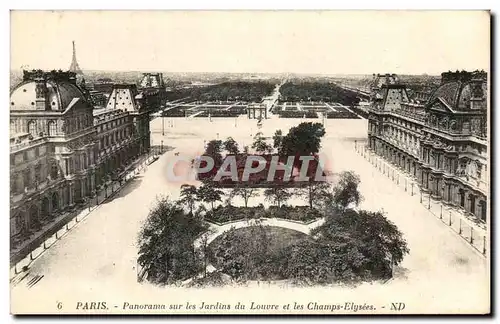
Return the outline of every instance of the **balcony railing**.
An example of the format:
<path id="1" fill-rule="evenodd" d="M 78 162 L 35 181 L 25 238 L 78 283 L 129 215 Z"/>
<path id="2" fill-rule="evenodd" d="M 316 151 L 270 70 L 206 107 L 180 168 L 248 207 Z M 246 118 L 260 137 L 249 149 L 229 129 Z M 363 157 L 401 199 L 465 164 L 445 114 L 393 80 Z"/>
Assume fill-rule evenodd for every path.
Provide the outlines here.
<path id="1" fill-rule="evenodd" d="M 48 141 L 48 138 L 46 137 L 40 137 L 42 138 L 38 138 L 28 141 L 10 145 L 10 150 L 11 152 L 20 150 L 20 149 L 31 146 L 40 144 Z"/>

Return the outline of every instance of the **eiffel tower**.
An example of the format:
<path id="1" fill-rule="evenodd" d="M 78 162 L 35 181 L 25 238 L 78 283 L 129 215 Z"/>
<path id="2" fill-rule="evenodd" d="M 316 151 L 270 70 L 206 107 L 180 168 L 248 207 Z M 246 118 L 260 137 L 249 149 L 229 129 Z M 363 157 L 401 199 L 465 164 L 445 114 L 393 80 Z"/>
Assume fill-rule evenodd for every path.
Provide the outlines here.
<path id="1" fill-rule="evenodd" d="M 76 73 L 78 75 L 83 75 L 83 73 L 79 66 L 77 61 L 76 56 L 75 42 L 74 41 L 72 42 L 73 46 L 73 50 L 72 61 L 70 66 L 69 71 Z"/>

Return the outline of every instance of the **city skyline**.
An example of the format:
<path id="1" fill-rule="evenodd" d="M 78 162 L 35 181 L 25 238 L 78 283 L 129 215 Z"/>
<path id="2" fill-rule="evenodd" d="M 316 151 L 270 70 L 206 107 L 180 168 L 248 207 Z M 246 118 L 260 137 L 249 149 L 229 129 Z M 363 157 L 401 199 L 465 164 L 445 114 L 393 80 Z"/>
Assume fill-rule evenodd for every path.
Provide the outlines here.
<path id="1" fill-rule="evenodd" d="M 9 108 L 9 252 L 10 313 L 15 315 L 54 314 L 170 314 L 396 315 L 419 314 L 491 314 L 491 242 L 491 88 L 489 12 L 331 11 L 316 12 L 180 11 L 11 11 L 11 58 Z"/>
<path id="2" fill-rule="evenodd" d="M 170 73 L 245 73 L 341 75 L 346 74 L 355 75 L 388 72 L 400 74 L 421 74 L 438 75 L 443 71 L 489 69 L 489 19 L 483 19 L 487 11 L 433 12 L 351 12 L 347 15 L 343 12 L 327 11 L 319 12 L 272 12 L 268 11 L 204 12 L 162 11 L 148 12 L 112 11 L 108 12 L 88 11 L 84 12 L 12 11 L 11 16 L 11 70 L 27 69 L 68 69 L 72 52 L 72 41 L 76 42 L 79 63 L 83 70 L 124 71 L 159 71 Z M 25 44 L 31 44 L 30 48 L 48 49 L 27 52 Z M 39 26 L 35 29 L 26 28 L 27 23 Z M 106 20 L 98 19 L 105 13 Z M 88 25 L 88 21 L 100 22 Z M 421 28 L 424 21 L 426 28 Z"/>

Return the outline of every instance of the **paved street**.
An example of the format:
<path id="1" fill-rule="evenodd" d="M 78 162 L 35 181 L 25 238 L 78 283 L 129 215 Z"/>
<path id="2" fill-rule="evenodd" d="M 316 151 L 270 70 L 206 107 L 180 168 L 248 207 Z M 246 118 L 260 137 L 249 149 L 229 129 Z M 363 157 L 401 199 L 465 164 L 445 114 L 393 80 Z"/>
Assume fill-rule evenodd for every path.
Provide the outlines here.
<path id="1" fill-rule="evenodd" d="M 29 302 L 31 312 L 52 304 L 55 310 L 57 300 L 71 300 L 77 295 L 80 301 L 84 296 L 94 300 L 106 300 L 106 296 L 123 296 L 124 300 L 134 300 L 142 303 L 148 299 L 159 298 L 164 302 L 188 298 L 196 302 L 210 295 L 212 299 L 220 297 L 222 301 L 232 297 L 218 292 L 202 292 L 195 294 L 180 289 L 153 287 L 146 283 L 138 284 L 136 279 L 137 235 L 141 225 L 157 196 L 167 194 L 175 198 L 179 195 L 179 183 L 171 183 L 166 180 L 165 167 L 168 160 L 176 151 L 194 155 L 202 152 L 205 139 L 232 137 L 242 145 L 251 145 L 252 137 L 258 131 L 255 120 L 249 120 L 244 116 L 240 118 L 216 119 L 211 123 L 205 118 L 190 119 L 172 118 L 174 127 L 166 127 L 170 123 L 165 122 L 165 138 L 161 134 L 161 117 L 152 122 L 153 145 L 163 144 L 174 147 L 128 185 L 111 200 L 92 213 L 81 224 L 34 262 L 30 270 L 30 276 L 41 275 L 42 279 L 29 290 L 23 281 L 12 289 L 12 305 L 19 306 Z M 456 310 L 459 306 L 463 312 L 481 310 L 478 305 L 484 305 L 488 295 L 488 261 L 438 219 L 430 215 L 426 209 L 408 194 L 401 191 L 392 181 L 375 170 L 371 164 L 353 150 L 354 139 L 360 141 L 366 137 L 367 120 L 326 120 L 327 135 L 323 142 L 323 151 L 329 159 L 328 164 L 333 171 L 352 170 L 359 174 L 362 180 L 361 190 L 365 198 L 361 207 L 372 210 L 383 210 L 405 235 L 409 245 L 410 253 L 396 272 L 396 278 L 386 284 L 363 284 L 356 288 L 336 287 L 318 289 L 314 295 L 329 295 L 333 302 L 377 300 L 387 302 L 405 301 L 409 312 L 424 308 L 429 313 L 434 309 L 443 312 Z M 265 136 L 271 136 L 278 127 L 285 132 L 289 127 L 302 121 L 297 119 L 278 119 L 275 115 L 272 120 L 265 120 L 261 130 Z M 278 290 L 270 294 L 276 300 L 293 298 L 293 293 Z M 243 297 L 264 300 L 265 296 L 257 291 L 247 289 Z M 47 291 L 51 292 L 53 300 L 47 298 Z M 75 311 L 73 306 L 62 311 Z"/>

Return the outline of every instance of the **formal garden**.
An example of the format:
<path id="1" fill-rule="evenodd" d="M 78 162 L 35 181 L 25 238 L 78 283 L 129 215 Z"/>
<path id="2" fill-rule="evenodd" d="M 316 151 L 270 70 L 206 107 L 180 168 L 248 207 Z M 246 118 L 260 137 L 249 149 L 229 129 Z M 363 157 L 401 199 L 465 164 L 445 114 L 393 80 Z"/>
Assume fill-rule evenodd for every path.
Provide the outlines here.
<path id="1" fill-rule="evenodd" d="M 175 202 L 163 197 L 151 212 L 139 235 L 139 263 L 146 274 L 145 279 L 156 284 L 176 284 L 194 277 L 191 285 L 196 287 L 211 286 L 219 284 L 239 284 L 254 280 L 266 281 L 285 280 L 298 285 L 353 284 L 365 281 L 386 280 L 392 277 L 393 267 L 398 265 L 409 251 L 406 242 L 398 228 L 379 211 L 374 212 L 357 209 L 362 197 L 358 190 L 359 178 L 351 172 L 344 172 L 336 184 L 332 185 L 316 198 L 314 206 L 258 206 L 254 207 L 234 206 L 222 202 L 222 192 L 209 193 L 220 189 L 183 185 L 181 198 Z M 308 234 L 281 226 L 268 226 L 258 222 L 276 217 L 304 222 L 310 219 L 324 219 L 322 223 L 311 229 Z M 241 228 L 229 228 L 210 242 L 195 246 L 195 242 L 215 228 L 233 220 L 251 220 L 255 221 Z M 209 264 L 215 268 L 215 273 L 206 272 Z"/>
<path id="2" fill-rule="evenodd" d="M 255 280 L 264 281 L 284 280 L 295 285 L 353 284 L 367 281 L 386 280 L 392 277 L 394 267 L 399 265 L 409 250 L 401 232 L 382 212 L 363 210 L 358 207 L 363 198 L 359 189 L 360 177 L 351 171 L 345 171 L 326 181 L 305 181 L 287 185 L 283 183 L 268 183 L 236 181 L 232 186 L 222 186 L 216 180 L 213 173 L 196 184 L 185 184 L 181 186 L 179 199 L 173 200 L 167 197 L 160 198 L 145 222 L 139 235 L 139 264 L 143 280 L 160 285 L 179 285 L 201 287 L 240 284 Z M 207 143 L 205 153 L 215 160 L 215 169 L 220 166 L 226 155 L 242 157 L 252 154 L 274 154 L 278 156 L 316 156 L 321 146 L 321 140 L 325 133 L 323 126 L 318 123 L 302 123 L 285 134 L 278 130 L 270 139 L 257 133 L 251 146 L 240 150 L 238 144 L 231 137 L 224 141 L 214 140 Z M 293 162 L 295 167 L 300 167 L 301 161 L 297 159 Z"/>

